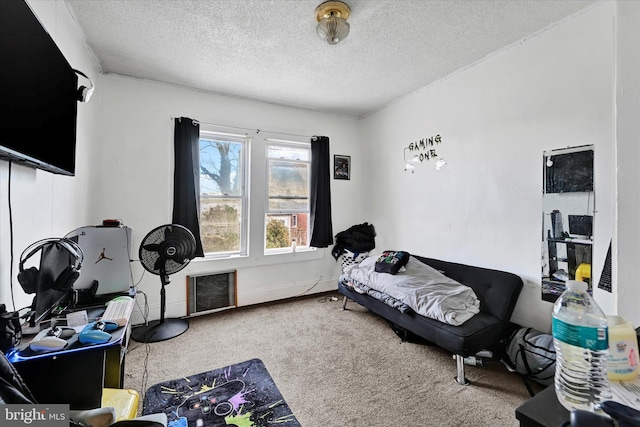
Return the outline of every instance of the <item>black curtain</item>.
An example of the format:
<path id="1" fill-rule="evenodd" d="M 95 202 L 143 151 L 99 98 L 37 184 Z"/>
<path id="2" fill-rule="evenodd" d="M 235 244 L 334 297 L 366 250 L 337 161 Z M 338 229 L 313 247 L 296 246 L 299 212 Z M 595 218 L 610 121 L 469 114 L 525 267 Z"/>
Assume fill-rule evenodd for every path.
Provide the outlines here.
<path id="1" fill-rule="evenodd" d="M 199 220 L 200 204 L 199 197 L 200 193 L 199 176 L 199 123 L 193 119 L 183 117 L 175 119 L 174 140 L 175 163 L 174 178 L 173 223 L 181 225 L 189 229 L 194 235 L 196 242 L 196 257 L 204 257 L 203 247 L 201 242 Z"/>
<path id="2" fill-rule="evenodd" d="M 311 235 L 310 246 L 320 248 L 327 247 L 333 243 L 333 237 L 331 211 L 330 176 L 330 167 L 329 138 L 325 136 L 311 138 L 311 170 L 310 217 Z"/>

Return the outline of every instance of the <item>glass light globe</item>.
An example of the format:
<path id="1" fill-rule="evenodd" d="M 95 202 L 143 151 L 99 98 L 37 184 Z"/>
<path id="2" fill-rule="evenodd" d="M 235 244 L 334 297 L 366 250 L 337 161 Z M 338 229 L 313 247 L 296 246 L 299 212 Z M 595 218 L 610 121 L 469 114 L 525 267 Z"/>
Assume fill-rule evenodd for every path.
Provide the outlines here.
<path id="1" fill-rule="evenodd" d="M 316 29 L 318 36 L 329 44 L 334 45 L 346 38 L 349 33 L 350 27 L 349 23 L 344 18 L 338 17 L 332 14 L 328 17 L 320 20 Z"/>

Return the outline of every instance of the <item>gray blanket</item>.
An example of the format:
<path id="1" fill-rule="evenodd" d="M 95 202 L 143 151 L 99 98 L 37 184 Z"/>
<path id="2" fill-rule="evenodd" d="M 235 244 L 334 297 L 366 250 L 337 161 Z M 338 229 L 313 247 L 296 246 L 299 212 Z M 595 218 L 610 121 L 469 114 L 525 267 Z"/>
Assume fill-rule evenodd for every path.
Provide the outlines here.
<path id="1" fill-rule="evenodd" d="M 404 314 L 413 310 L 406 304 L 388 295 L 378 291 L 343 274 L 339 277 L 339 282 L 348 287 L 352 288 L 356 292 L 362 294 L 366 294 L 398 310 Z"/>
<path id="2" fill-rule="evenodd" d="M 377 255 L 373 255 L 356 265 L 349 266 L 344 269 L 344 274 L 378 291 L 386 294 L 406 304 L 418 314 L 452 325 L 460 325 L 479 312 L 480 302 L 472 289 L 446 276 L 411 256 L 404 270 L 394 275 L 386 273 L 378 273 L 374 271 Z"/>

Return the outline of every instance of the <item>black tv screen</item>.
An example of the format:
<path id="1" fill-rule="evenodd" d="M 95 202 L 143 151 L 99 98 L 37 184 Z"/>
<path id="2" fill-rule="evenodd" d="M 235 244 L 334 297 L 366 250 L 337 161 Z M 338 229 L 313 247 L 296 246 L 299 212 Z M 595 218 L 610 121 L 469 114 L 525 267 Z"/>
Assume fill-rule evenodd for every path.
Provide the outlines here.
<path id="1" fill-rule="evenodd" d="M 57 174 L 75 175 L 77 93 L 78 77 L 53 40 L 25 0 L 1 0 L 0 5 L 0 78 L 0 140 L 0 157 Z"/>
<path id="2" fill-rule="evenodd" d="M 568 215 L 569 229 L 569 235 L 578 235 L 583 236 L 592 237 L 593 233 L 593 216 L 587 215 Z"/>
<path id="3" fill-rule="evenodd" d="M 553 154 L 547 154 L 547 159 L 545 159 L 545 193 L 592 192 L 593 188 L 594 150 L 585 150 L 555 155 Z"/>

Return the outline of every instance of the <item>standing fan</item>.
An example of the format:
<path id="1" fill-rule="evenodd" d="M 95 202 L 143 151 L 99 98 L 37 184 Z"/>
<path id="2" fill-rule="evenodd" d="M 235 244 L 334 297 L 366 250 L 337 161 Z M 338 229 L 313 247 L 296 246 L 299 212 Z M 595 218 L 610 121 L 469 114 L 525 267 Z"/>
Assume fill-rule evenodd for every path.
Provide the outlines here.
<path id="1" fill-rule="evenodd" d="M 142 265 L 147 271 L 160 276 L 161 282 L 161 315 L 160 320 L 155 320 L 144 326 L 137 327 L 132 330 L 131 338 L 139 342 L 157 342 L 173 338 L 183 333 L 190 327 L 187 319 L 165 319 L 166 298 L 165 287 L 170 281 L 169 275 L 178 272 L 188 265 L 195 255 L 196 243 L 194 236 L 187 228 L 176 224 L 167 224 L 154 229 L 145 236 L 140 246 L 139 253 L 139 258 Z"/>

